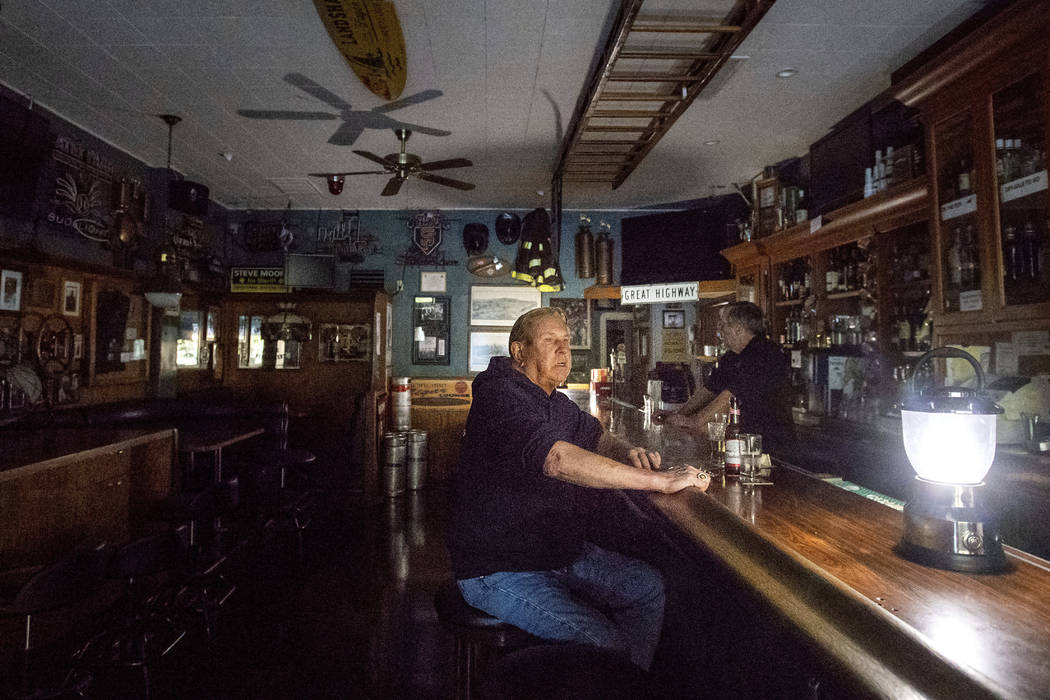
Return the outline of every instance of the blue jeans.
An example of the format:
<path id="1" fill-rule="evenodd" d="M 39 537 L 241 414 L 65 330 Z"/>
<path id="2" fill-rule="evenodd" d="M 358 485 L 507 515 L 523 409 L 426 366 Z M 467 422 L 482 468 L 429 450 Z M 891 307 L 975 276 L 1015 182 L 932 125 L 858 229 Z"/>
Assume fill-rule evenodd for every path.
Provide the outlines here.
<path id="1" fill-rule="evenodd" d="M 658 643 L 662 625 L 665 599 L 662 575 L 646 563 L 588 544 L 579 557 L 569 565 L 555 570 L 496 573 L 457 581 L 464 600 L 479 609 L 540 638 L 559 641 L 571 641 L 595 646 L 622 654 L 642 668 L 648 670 Z"/>

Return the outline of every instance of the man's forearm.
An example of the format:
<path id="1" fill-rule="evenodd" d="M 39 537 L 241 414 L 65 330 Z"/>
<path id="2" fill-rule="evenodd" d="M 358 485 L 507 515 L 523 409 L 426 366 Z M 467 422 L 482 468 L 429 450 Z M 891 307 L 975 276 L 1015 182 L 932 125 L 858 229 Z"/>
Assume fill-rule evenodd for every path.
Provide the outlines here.
<path id="1" fill-rule="evenodd" d="M 589 451 L 567 442 L 559 441 L 551 448 L 544 463 L 544 473 L 551 477 L 582 486 L 597 488 L 613 488 L 643 490 L 661 490 L 662 477 L 660 472 L 656 472 L 631 466 L 618 459 Z M 623 443 L 613 436 L 609 438 Z M 607 442 L 605 448 L 609 447 L 612 442 Z M 620 446 L 615 446 L 613 450 L 618 450 Z"/>

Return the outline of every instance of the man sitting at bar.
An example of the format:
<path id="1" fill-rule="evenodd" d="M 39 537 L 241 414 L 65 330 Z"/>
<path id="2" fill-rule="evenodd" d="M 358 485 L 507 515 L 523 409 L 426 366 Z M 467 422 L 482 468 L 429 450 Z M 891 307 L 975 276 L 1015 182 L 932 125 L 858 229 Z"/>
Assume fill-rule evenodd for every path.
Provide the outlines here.
<path id="1" fill-rule="evenodd" d="M 720 359 L 717 367 L 702 386 L 675 412 L 656 412 L 653 419 L 704 432 L 707 424 L 716 414 L 728 412 L 731 395 L 736 396 L 740 408 L 742 432 L 762 434 L 764 450 L 773 453 L 791 449 L 796 444 L 791 406 L 790 362 L 780 347 L 765 337 L 762 310 L 751 302 L 738 301 L 721 308 L 718 331 L 729 350 Z"/>
<path id="2" fill-rule="evenodd" d="M 624 655 L 644 670 L 649 668 L 660 637 L 665 600 L 661 573 L 645 563 L 599 547 L 586 540 L 587 517 L 577 510 L 577 499 L 585 494 L 584 488 L 645 490 L 672 493 L 691 487 L 707 490 L 709 475 L 688 465 L 660 472 L 660 454 L 630 445 L 604 431 L 598 420 L 581 410 L 569 397 L 555 390 L 566 381 L 571 365 L 569 332 L 562 311 L 544 306 L 518 317 L 510 333 L 510 357 L 497 357 L 474 379 L 461 459 L 456 478 L 453 521 L 448 540 L 454 572 L 464 599 L 471 605 L 540 638 L 583 643 Z"/>

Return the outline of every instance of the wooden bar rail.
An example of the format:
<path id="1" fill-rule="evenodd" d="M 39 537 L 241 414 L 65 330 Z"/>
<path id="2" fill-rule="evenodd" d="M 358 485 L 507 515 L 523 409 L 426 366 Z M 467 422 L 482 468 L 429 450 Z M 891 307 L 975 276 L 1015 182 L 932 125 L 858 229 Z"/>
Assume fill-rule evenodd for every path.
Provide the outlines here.
<path id="1" fill-rule="evenodd" d="M 853 697 L 970 697 L 1050 697 L 1050 563 L 1007 547 L 1011 571 L 996 575 L 975 575 L 930 569 L 900 558 L 893 551 L 902 530 L 901 512 L 828 483 L 796 468 L 784 464 L 773 470 L 772 486 L 744 486 L 736 478 L 720 479 L 705 493 L 687 491 L 673 495 L 630 496 L 664 523 L 686 552 L 724 571 L 724 580 L 755 602 L 766 617 L 760 623 L 783 628 L 805 649 L 830 685 Z M 585 392 L 575 398 L 620 436 L 662 451 L 665 466 L 678 462 L 696 463 L 708 448 L 687 432 L 667 426 L 654 428 L 643 423 L 643 414 L 634 407 L 587 404 Z"/>

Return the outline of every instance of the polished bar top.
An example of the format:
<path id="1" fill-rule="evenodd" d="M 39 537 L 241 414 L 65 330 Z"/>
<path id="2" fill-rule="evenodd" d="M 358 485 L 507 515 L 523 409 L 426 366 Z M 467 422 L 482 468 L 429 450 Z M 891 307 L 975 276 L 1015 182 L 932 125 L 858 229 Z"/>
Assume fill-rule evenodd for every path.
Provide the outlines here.
<path id="1" fill-rule="evenodd" d="M 653 494 L 641 500 L 680 531 L 700 551 L 720 563 L 734 579 L 769 606 L 772 614 L 822 651 L 840 674 L 875 697 L 1050 697 L 1050 563 L 1007 547 L 1011 570 L 1004 574 L 978 575 L 935 570 L 902 559 L 893 552 L 902 530 L 902 514 L 897 510 L 832 485 L 799 468 L 780 465 L 773 469 L 771 486 L 744 486 L 735 478 L 718 478 L 706 494 L 693 490 L 673 495 Z M 651 426 L 640 409 L 616 403 L 589 401 L 586 392 L 569 393 L 608 428 L 630 441 L 661 450 L 665 467 L 682 462 L 696 464 L 708 451 L 706 441 L 673 426 Z"/>
<path id="2" fill-rule="evenodd" d="M 61 466 L 108 452 L 118 451 L 164 437 L 171 436 L 175 439 L 175 430 L 171 427 L 116 428 L 85 426 L 81 427 L 55 427 L 23 431 L 8 431 L 0 434 L 0 481 L 19 478 L 33 472 Z"/>

